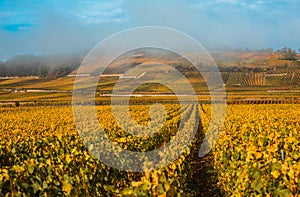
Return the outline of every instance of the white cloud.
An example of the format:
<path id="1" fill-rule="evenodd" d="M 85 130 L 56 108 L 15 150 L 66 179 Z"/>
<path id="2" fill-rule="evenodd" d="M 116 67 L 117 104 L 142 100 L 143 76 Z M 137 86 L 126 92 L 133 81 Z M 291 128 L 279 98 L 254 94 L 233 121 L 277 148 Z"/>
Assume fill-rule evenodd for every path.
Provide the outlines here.
<path id="1" fill-rule="evenodd" d="M 234 4 L 239 2 L 241 0 L 214 0 L 218 3 L 225 3 Z"/>
<path id="2" fill-rule="evenodd" d="M 110 22 L 121 22 L 126 20 L 127 18 L 125 10 L 122 7 L 122 1 L 114 2 L 85 1 L 83 2 L 81 1 L 76 4 L 72 6 L 72 11 L 71 9 L 70 13 L 79 18 L 82 22 L 90 24 L 98 24 Z"/>
<path id="3" fill-rule="evenodd" d="M 300 19 L 298 15 L 299 0 L 205 0 L 201 1 L 195 0 L 188 1 L 178 0 L 160 0 L 142 1 L 138 0 L 102 1 L 49 0 L 40 7 L 36 5 L 24 7 L 18 5 L 11 5 L 9 9 L 0 10 L 0 25 L 29 23 L 34 25 L 25 31 L 11 32 L 0 29 L 0 41 L 4 47 L 0 48 L 0 58 L 20 53 L 29 53 L 33 52 L 50 53 L 70 52 L 92 47 L 100 41 L 111 34 L 132 27 L 147 25 L 159 25 L 178 29 L 190 35 L 207 47 L 220 47 L 224 46 L 257 48 L 274 47 L 279 44 L 289 46 L 294 44 L 300 46 L 300 40 L 296 35 L 300 35 Z"/>

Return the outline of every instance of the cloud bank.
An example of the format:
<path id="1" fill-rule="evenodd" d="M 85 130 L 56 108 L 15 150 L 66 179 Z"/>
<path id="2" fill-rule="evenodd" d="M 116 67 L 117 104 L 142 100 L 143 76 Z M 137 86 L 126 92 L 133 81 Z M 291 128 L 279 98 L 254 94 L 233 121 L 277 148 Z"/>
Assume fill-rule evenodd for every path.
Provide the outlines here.
<path id="1" fill-rule="evenodd" d="M 297 10 L 300 6 L 300 2 L 296 0 L 209 0 L 197 1 L 169 0 L 161 1 L 157 0 L 147 1 L 132 0 L 108 1 L 69 1 L 50 0 L 42 3 L 36 0 L 27 0 L 23 1 L 0 1 L 0 59 L 4 59 L 17 54 L 25 54 L 29 53 L 36 54 L 69 53 L 90 49 L 106 37 L 117 32 L 128 28 L 147 25 L 164 26 L 174 28 L 189 34 L 205 46 L 209 48 L 226 46 L 235 47 L 261 48 L 272 47 L 277 48 L 288 46 L 296 49 L 300 47 L 300 16 Z"/>

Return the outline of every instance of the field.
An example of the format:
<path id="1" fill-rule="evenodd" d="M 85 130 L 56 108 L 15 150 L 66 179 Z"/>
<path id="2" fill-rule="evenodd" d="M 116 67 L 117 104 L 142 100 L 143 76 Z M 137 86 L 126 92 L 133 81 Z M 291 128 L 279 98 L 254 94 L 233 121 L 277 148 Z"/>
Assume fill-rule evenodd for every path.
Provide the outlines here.
<path id="1" fill-rule="evenodd" d="M 195 91 L 199 103 L 186 102 L 180 106 L 179 100 L 168 86 L 157 83 L 156 79 L 161 78 L 179 88 L 179 92 L 186 92 L 185 86 L 180 85 L 185 82 L 182 78 L 171 79 L 172 69 L 165 65 L 156 63 L 157 56 L 146 58 L 138 55 L 132 64 L 121 58 L 119 63 L 115 62 L 105 75 L 100 78 L 95 89 L 95 106 L 89 100 L 72 100 L 74 80 L 74 76 L 66 76 L 58 78 L 20 77 L 0 78 L 0 196 L 181 196 L 300 196 L 300 96 L 300 65 L 299 61 L 279 60 L 277 54 L 267 53 L 235 53 L 217 56 L 224 85 L 213 90 L 217 98 L 215 105 L 221 104 L 226 98 L 226 113 L 224 125 L 213 122 L 211 126 L 216 135 L 207 137 L 212 112 L 211 97 L 203 77 L 181 60 L 163 59 L 163 63 L 170 64 L 183 73 Z M 137 81 L 144 82 L 130 94 L 129 119 L 124 111 L 125 107 L 122 96 L 112 94 L 118 80 L 122 80 L 120 90 L 136 85 Z M 213 144 L 213 137 L 217 136 L 220 128 L 220 136 L 210 152 L 203 157 L 198 157 L 202 142 Z M 77 88 L 83 92 L 90 93 L 91 84 L 87 83 Z M 77 79 L 80 81 L 98 79 L 94 74 Z M 125 75 L 115 73 L 121 69 L 135 68 Z M 85 114 L 90 110 L 95 111 L 95 121 Z M 181 94 L 182 98 L 191 99 L 190 94 Z M 149 156 L 143 154 L 152 151 L 158 154 Z M 226 96 L 219 92 L 223 87 L 226 91 Z M 233 56 L 241 56 L 238 64 Z M 209 72 L 201 73 L 209 78 Z M 132 152 L 129 157 L 124 151 Z M 113 97 L 117 103 L 110 102 Z"/>
<path id="2" fill-rule="evenodd" d="M 210 105 L 198 105 L 201 121 L 196 138 L 185 152 L 176 160 L 163 168 L 144 173 L 125 172 L 114 169 L 100 162 L 91 152 L 98 145 L 91 143 L 95 139 L 91 138 L 87 147 L 76 131 L 71 107 L 36 107 L 2 108 L 0 115 L 1 122 L 0 145 L 1 167 L 0 172 L 0 190 L 3 195 L 14 196 L 33 195 L 48 196 L 78 195 L 103 196 L 135 195 L 142 196 L 172 196 L 176 194 L 186 196 L 229 195 L 240 196 L 249 195 L 286 196 L 296 196 L 300 194 L 300 159 L 299 155 L 300 141 L 299 135 L 300 125 L 300 106 L 287 104 L 265 105 L 229 105 L 224 127 L 217 145 L 209 155 L 203 158 L 197 157 L 201 141 L 208 125 L 210 110 Z M 183 106 L 184 111 L 189 112 L 189 116 L 181 115 L 179 104 L 166 104 L 167 120 L 163 127 L 157 135 L 144 139 L 140 139 L 127 134 L 113 121 L 110 106 L 100 106 L 96 107 L 99 120 L 109 138 L 124 149 L 144 151 L 158 148 L 170 139 L 178 129 L 178 123 L 181 117 L 190 119 L 195 117 L 196 108 L 188 105 Z M 143 125 L 149 121 L 149 105 L 140 105 L 131 107 L 131 113 L 134 120 Z M 185 124 L 188 130 L 188 119 Z"/>

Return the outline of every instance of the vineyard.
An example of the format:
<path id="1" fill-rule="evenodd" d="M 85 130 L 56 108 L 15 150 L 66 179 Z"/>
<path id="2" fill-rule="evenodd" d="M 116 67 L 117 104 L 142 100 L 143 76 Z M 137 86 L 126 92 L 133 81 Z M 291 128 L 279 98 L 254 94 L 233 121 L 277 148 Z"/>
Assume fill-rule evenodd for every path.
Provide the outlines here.
<path id="1" fill-rule="evenodd" d="M 227 85 L 231 85 L 248 86 L 260 86 L 264 85 L 265 81 L 265 73 L 229 73 L 227 77 L 228 78 L 226 84 Z M 226 72 L 222 75 L 226 76 Z"/>
<path id="2" fill-rule="evenodd" d="M 214 167 L 218 174 L 218 184 L 222 189 L 226 195 L 233 196 L 300 196 L 300 184 L 299 180 L 300 176 L 300 139 L 299 135 L 300 125 L 300 106 L 296 105 L 232 105 L 227 108 L 227 117 L 225 122 L 223 131 L 213 152 L 214 158 Z M 208 121 L 204 121 L 202 126 L 207 127 Z M 202 107 L 209 112 L 209 106 Z"/>
<path id="3" fill-rule="evenodd" d="M 300 0 L 224 0 L 186 1 L 182 0 L 156 1 L 125 1 L 91 0 L 61 1 L 57 0 L 35 1 L 0 0 L 0 32 L 1 36 L 0 65 L 0 197 L 224 197 L 300 197 Z"/>
<path id="4" fill-rule="evenodd" d="M 227 73 L 222 73 L 222 76 L 225 83 L 230 86 L 281 86 L 286 85 L 284 86 L 293 85 L 299 85 L 300 75 L 300 69 L 292 69 L 280 68 L 273 71 L 266 72 L 248 73 L 237 72 Z"/>
<path id="5" fill-rule="evenodd" d="M 158 132 L 150 136 L 144 137 L 137 137 L 127 133 L 118 126 L 113 117 L 110 106 L 97 106 L 96 110 L 99 121 L 109 139 L 115 144 L 126 150 L 143 152 L 149 150 L 154 150 L 161 147 L 174 138 L 179 127 L 188 132 L 192 130 L 191 125 L 200 112 L 201 121 L 196 137 L 185 151 L 181 152 L 178 158 L 169 164 L 159 169 L 142 173 L 121 171 L 104 164 L 97 159 L 97 154 L 102 147 L 96 134 L 84 132 L 84 139 L 79 136 L 74 123 L 71 107 L 41 107 L 1 108 L 0 143 L 0 193 L 4 196 L 96 196 L 209 196 L 215 195 L 242 196 L 266 195 L 273 196 L 296 196 L 300 194 L 300 159 L 299 155 L 300 141 L 299 133 L 300 127 L 300 112 L 298 104 L 256 105 L 228 105 L 225 124 L 217 145 L 209 155 L 202 159 L 197 156 L 204 134 L 208 127 L 210 114 L 210 105 L 203 104 L 198 107 L 193 105 L 163 104 L 166 111 L 166 121 Z M 130 112 L 132 119 L 140 125 L 147 125 L 151 119 L 149 115 L 149 105 L 130 106 Z M 172 153 L 177 154 L 177 149 L 189 135 L 185 135 L 176 141 L 177 145 L 172 147 Z M 152 123 L 159 126 L 160 116 Z M 149 161 L 144 161 L 143 167 L 147 168 Z M 135 130 L 133 125 L 127 125 L 129 129 Z M 182 119 L 184 123 L 181 127 L 179 123 Z M 164 160 L 163 153 L 159 159 Z"/>

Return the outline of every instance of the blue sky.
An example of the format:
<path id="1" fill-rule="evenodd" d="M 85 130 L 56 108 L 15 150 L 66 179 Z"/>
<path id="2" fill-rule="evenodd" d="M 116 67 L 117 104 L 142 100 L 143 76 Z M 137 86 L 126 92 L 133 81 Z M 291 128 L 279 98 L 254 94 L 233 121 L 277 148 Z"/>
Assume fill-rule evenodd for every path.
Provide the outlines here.
<path id="1" fill-rule="evenodd" d="M 0 0 L 0 59 L 5 59 L 16 54 L 40 54 L 69 53 L 88 49 L 94 46 L 100 41 L 111 34 L 129 28 L 148 25 L 163 26 L 174 28 L 184 32 L 195 38 L 207 48 L 228 46 L 233 47 L 265 48 L 270 47 L 277 48 L 288 46 L 296 49 L 300 48 L 300 0 L 294 0 L 192 0 L 188 1 L 182 0 L 153 0 L 149 1 L 133 0 L 106 1 L 102 0 L 93 1 L 89 0 L 83 1 L 77 0 Z"/>

